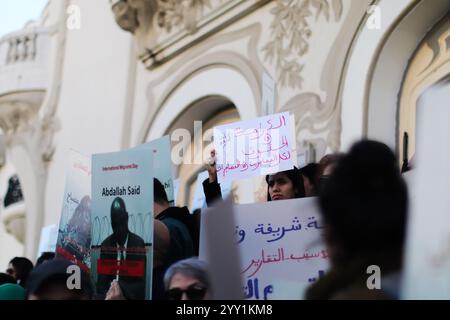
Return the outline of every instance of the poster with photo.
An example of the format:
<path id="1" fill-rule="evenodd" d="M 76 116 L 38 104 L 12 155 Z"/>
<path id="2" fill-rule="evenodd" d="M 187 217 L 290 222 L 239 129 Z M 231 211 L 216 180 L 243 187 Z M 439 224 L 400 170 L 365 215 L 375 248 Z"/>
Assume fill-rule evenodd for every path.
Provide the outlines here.
<path id="1" fill-rule="evenodd" d="M 56 256 L 64 258 L 76 264 L 85 271 L 89 273 L 90 267 L 91 222 L 91 158 L 72 150 L 70 150 L 69 161 L 66 177 L 66 182 L 56 245 Z"/>
<path id="2" fill-rule="evenodd" d="M 91 253 L 92 277 L 96 294 L 100 298 L 106 295 L 113 280 L 118 281 L 125 298 L 132 300 L 151 299 L 152 277 L 153 241 L 153 155 L 144 148 L 140 148 L 114 153 L 93 155 L 92 162 L 92 242 Z"/>

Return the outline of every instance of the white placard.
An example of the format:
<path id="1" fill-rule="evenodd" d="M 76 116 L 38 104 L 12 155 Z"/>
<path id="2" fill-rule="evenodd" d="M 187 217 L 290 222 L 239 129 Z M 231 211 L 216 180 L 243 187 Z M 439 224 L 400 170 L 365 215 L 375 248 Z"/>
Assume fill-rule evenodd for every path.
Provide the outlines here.
<path id="1" fill-rule="evenodd" d="M 413 182 L 410 186 L 410 208 L 405 264 L 405 275 L 403 283 L 402 298 L 407 299 L 450 299 L 450 198 L 447 194 L 450 189 L 450 172 L 448 162 L 450 158 L 450 145 L 449 141 L 450 133 L 450 81 L 441 84 L 427 91 L 420 101 L 417 108 L 417 137 L 416 160 L 413 179 L 407 178 Z"/>
<path id="2" fill-rule="evenodd" d="M 37 257 L 38 257 L 44 252 L 55 252 L 56 250 L 56 246 L 58 234 L 58 226 L 54 224 L 45 227 L 41 229 L 41 232 L 39 246 Z"/>
<path id="3" fill-rule="evenodd" d="M 295 155 L 291 150 L 295 149 L 292 141 L 291 118 L 287 112 L 246 121 L 238 122 L 216 127 L 214 129 L 214 144 L 217 156 L 217 173 L 219 183 L 252 177 L 260 175 L 264 175 L 292 169 Z"/>
<path id="4" fill-rule="evenodd" d="M 323 229 L 320 222 L 315 198 L 305 198 L 282 201 L 274 201 L 266 203 L 233 206 L 230 211 L 222 214 L 234 219 L 235 246 L 230 247 L 239 252 L 243 291 L 247 299 L 263 300 L 278 299 L 303 299 L 304 290 L 313 282 L 323 276 L 328 268 L 329 262 L 328 254 L 322 239 Z M 200 242 L 200 256 L 208 261 L 207 252 L 216 251 L 213 247 L 220 244 L 223 240 L 217 237 L 205 239 L 201 237 Z M 207 219 L 202 219 L 202 236 L 209 227 Z M 215 209 L 208 209 L 205 213 L 206 217 L 210 211 Z M 233 249 L 228 249 L 227 254 Z"/>

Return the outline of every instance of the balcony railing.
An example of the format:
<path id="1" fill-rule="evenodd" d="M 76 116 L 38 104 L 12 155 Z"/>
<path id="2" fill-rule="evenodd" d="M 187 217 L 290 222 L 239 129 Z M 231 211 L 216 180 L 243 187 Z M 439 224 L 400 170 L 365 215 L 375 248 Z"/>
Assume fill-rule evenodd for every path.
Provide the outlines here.
<path id="1" fill-rule="evenodd" d="M 51 39 L 51 34 L 49 28 L 40 27 L 36 28 L 24 29 L 10 34 L 0 39 L 0 96 L 13 92 L 30 91 L 37 91 L 46 90 L 48 82 Z"/>
<path id="2" fill-rule="evenodd" d="M 10 64 L 15 63 L 22 61 L 32 61 L 36 58 L 37 44 L 37 33 L 33 33 L 15 37 L 9 40 L 9 47 L 7 55 L 6 64 Z"/>

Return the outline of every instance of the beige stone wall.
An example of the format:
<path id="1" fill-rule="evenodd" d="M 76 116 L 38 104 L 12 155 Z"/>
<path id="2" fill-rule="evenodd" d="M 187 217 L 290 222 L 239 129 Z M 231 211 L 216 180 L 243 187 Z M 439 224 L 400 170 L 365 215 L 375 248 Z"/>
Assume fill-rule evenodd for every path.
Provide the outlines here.
<path id="1" fill-rule="evenodd" d="M 286 1 L 270 1 L 244 17 L 197 43 L 192 43 L 173 57 L 158 66 L 148 69 L 140 62 L 137 68 L 137 76 L 133 112 L 130 116 L 130 145 L 135 145 L 164 134 L 184 111 L 203 98 L 219 94 L 234 104 L 242 120 L 261 115 L 262 74 L 265 70 L 277 81 L 276 112 L 288 111 L 295 114 L 297 146 L 299 150 L 311 143 L 315 148 L 317 160 L 327 152 L 340 150 L 341 121 L 340 117 L 341 111 L 340 98 L 343 77 L 351 44 L 365 15 L 369 1 L 337 1 L 326 1 L 329 7 L 319 8 L 301 6 L 304 1 L 293 1 L 293 7 L 286 7 Z M 205 121 L 215 113 L 213 105 L 210 113 L 196 119 Z M 280 25 L 288 31 L 281 37 L 277 33 Z M 247 185 L 252 189 L 261 183 L 259 179 Z M 261 189 L 252 199 L 260 198 L 265 191 Z M 238 88 L 233 87 L 237 82 L 242 82 Z M 141 48 L 140 38 L 135 38 Z M 289 31 L 294 25 L 296 32 Z"/>
<path id="2" fill-rule="evenodd" d="M 276 111 L 290 110 L 296 115 L 297 125 L 297 139 L 299 144 L 309 140 L 317 146 L 319 155 L 327 150 L 338 150 L 340 146 L 339 139 L 340 132 L 339 117 L 340 112 L 339 99 L 339 88 L 350 43 L 366 10 L 368 1 L 332 1 L 340 5 L 333 9 L 333 5 L 319 13 L 314 7 L 304 8 L 290 8 L 292 19 L 282 19 L 283 2 L 273 1 L 201 42 L 192 46 L 174 58 L 151 70 L 146 70 L 141 64 L 138 68 L 137 86 L 132 124 L 131 144 L 135 144 L 145 140 L 156 117 L 167 99 L 174 95 L 181 84 L 188 82 L 195 75 L 202 73 L 205 69 L 226 68 L 236 71 L 245 77 L 251 89 L 258 113 L 260 101 L 262 72 L 265 70 L 274 77 L 278 85 Z M 305 33 L 305 43 L 294 43 L 294 53 L 267 55 L 269 49 L 279 46 L 288 51 L 292 40 L 300 35 L 288 32 L 285 36 L 277 38 L 276 33 L 270 26 L 282 23 L 287 30 L 290 23 L 296 23 L 296 18 L 306 13 L 305 26 L 298 25 L 298 32 Z M 211 94 L 207 84 L 202 88 L 205 96 Z M 172 119 L 166 119 L 168 127 Z M 224 82 L 223 86 L 231 85 Z"/>

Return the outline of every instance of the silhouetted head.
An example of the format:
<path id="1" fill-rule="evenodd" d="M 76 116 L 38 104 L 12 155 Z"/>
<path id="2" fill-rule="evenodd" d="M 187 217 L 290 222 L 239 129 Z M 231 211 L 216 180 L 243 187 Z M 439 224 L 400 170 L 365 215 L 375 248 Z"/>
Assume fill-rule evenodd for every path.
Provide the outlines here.
<path id="1" fill-rule="evenodd" d="M 402 248 L 404 239 L 407 209 L 407 191 L 406 186 L 401 176 L 394 153 L 384 144 L 373 141 L 362 141 L 354 145 L 348 154 L 343 156 L 339 161 L 329 180 L 321 192 L 319 200 L 321 211 L 326 227 L 326 237 L 327 245 L 332 248 L 335 259 L 349 259 L 364 256 L 371 256 L 378 253 Z"/>
<path id="2" fill-rule="evenodd" d="M 38 266 L 39 265 L 55 258 L 55 252 L 43 252 L 39 258 L 37 259 L 36 266 Z"/>
<path id="3" fill-rule="evenodd" d="M 305 194 L 307 197 L 311 197 L 317 195 L 317 191 L 318 189 L 316 183 L 316 179 L 319 167 L 320 166 L 316 163 L 310 163 L 299 170 L 303 178 L 304 184 Z"/>
<path id="4" fill-rule="evenodd" d="M 328 182 L 330 177 L 336 166 L 339 160 L 343 157 L 343 153 L 335 153 L 333 154 L 328 154 L 321 158 L 318 165 L 317 172 L 315 179 L 315 184 L 317 188 L 317 192 L 320 193 L 321 191 Z"/>
<path id="5" fill-rule="evenodd" d="M 154 178 L 154 202 L 156 202 L 162 205 L 167 204 L 169 203 L 168 198 L 163 185 L 157 178 Z"/>
<path id="6" fill-rule="evenodd" d="M 299 171 L 295 166 L 294 169 L 269 175 L 266 176 L 266 181 L 268 185 L 267 201 L 288 200 L 286 199 L 300 198 L 305 197 L 304 183 L 302 176 Z"/>
<path id="7" fill-rule="evenodd" d="M 55 258 L 39 265 L 34 268 L 30 275 L 28 284 L 26 290 L 26 295 L 29 300 L 91 300 L 93 293 L 93 289 L 89 274 L 71 262 L 67 260 L 59 258 Z M 71 288 L 67 284 L 74 285 L 77 281 L 79 285 Z M 74 278 L 79 279 L 73 282 Z"/>
<path id="8" fill-rule="evenodd" d="M 167 195 L 165 189 L 163 185 L 158 179 L 154 178 L 153 188 L 154 190 L 154 198 L 153 209 L 154 217 L 157 217 L 160 213 L 164 211 L 168 208 L 170 207 Z"/>
<path id="9" fill-rule="evenodd" d="M 25 288 L 27 279 L 30 273 L 33 268 L 33 263 L 28 259 L 24 257 L 14 257 L 10 262 L 7 271 L 8 274 L 14 278 L 17 282 L 19 284 L 23 287 Z"/>
<path id="10" fill-rule="evenodd" d="M 114 235 L 118 244 L 123 245 L 125 242 L 129 231 L 128 226 L 128 211 L 127 213 L 124 200 L 120 197 L 116 197 L 113 201 L 111 207 L 111 224 Z"/>

